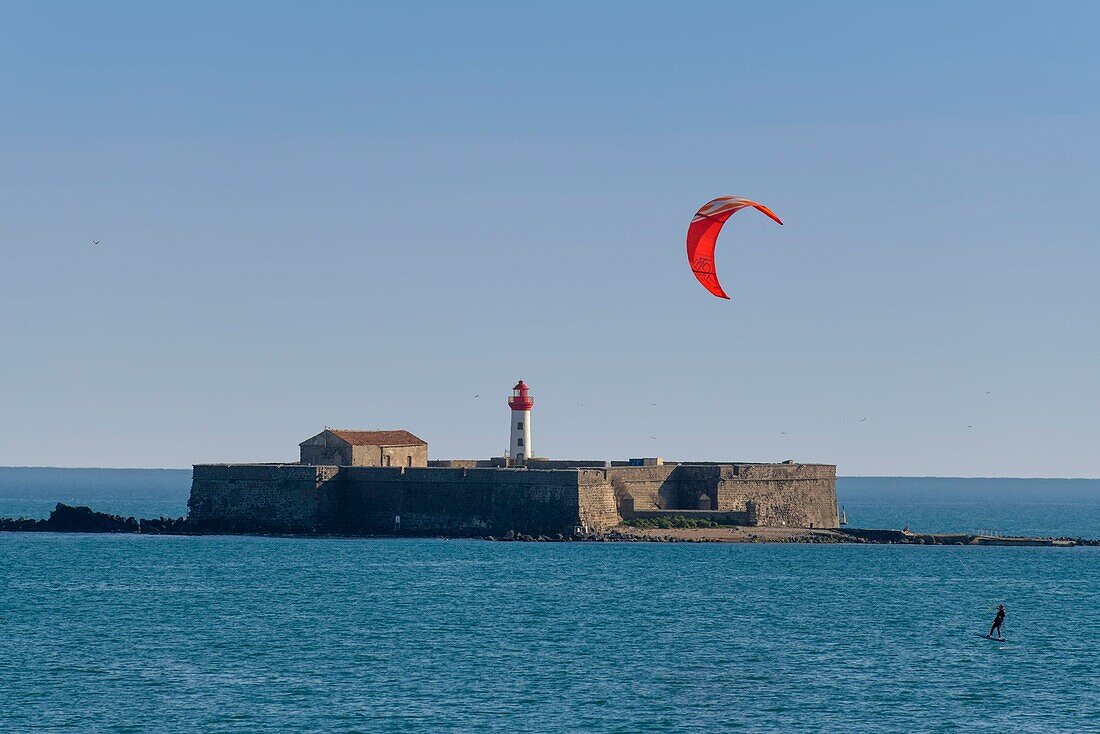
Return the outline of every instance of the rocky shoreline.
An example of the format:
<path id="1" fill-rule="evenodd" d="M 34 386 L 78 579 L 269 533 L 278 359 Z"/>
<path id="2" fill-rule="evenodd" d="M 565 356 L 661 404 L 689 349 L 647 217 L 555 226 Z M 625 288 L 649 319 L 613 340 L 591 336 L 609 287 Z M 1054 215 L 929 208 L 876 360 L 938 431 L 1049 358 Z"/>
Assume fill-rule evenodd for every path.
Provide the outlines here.
<path id="1" fill-rule="evenodd" d="M 607 532 L 576 535 L 534 536 L 509 531 L 501 536 L 482 536 L 484 540 L 510 542 L 647 542 L 670 543 L 787 543 L 820 544 L 977 545 L 1067 547 L 1100 545 L 1100 539 L 1061 537 L 1012 537 L 965 534 L 913 533 L 906 530 L 876 529 L 817 529 L 762 527 L 719 527 L 664 529 L 621 526 Z M 184 517 L 140 519 L 95 511 L 85 506 L 74 506 L 58 503 L 47 519 L 0 518 L 0 532 L 41 532 L 179 535 L 233 534 L 288 536 L 284 533 L 268 533 L 258 529 L 201 527 Z M 317 534 L 301 533 L 293 537 L 313 537 Z"/>
<path id="2" fill-rule="evenodd" d="M 10 518 L 0 518 L 0 531 L 19 532 L 131 533 L 154 534 L 184 534 L 190 531 L 189 524 L 186 518 L 168 518 L 138 519 L 94 511 L 86 506 L 74 506 L 58 503 L 47 519 Z"/>
<path id="3" fill-rule="evenodd" d="M 676 529 L 643 529 L 622 527 L 605 534 L 588 538 L 595 541 L 618 542 L 786 543 L 819 544 L 867 544 L 890 545 L 1023 546 L 1066 547 L 1100 545 L 1100 540 L 1076 537 L 1015 537 L 968 534 L 915 533 L 903 530 L 879 529 L 818 529 L 759 527 L 739 527 Z"/>

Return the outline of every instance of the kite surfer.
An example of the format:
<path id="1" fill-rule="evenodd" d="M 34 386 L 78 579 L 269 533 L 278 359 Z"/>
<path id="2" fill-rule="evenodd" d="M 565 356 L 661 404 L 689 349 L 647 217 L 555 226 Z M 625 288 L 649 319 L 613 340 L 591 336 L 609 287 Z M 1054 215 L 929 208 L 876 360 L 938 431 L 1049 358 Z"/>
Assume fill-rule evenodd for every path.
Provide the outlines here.
<path id="1" fill-rule="evenodd" d="M 988 635 L 989 638 L 994 638 L 994 632 L 996 632 L 996 638 L 1002 638 L 1002 633 L 1001 628 L 1006 612 L 1005 608 L 1003 604 L 998 604 L 997 613 Z"/>

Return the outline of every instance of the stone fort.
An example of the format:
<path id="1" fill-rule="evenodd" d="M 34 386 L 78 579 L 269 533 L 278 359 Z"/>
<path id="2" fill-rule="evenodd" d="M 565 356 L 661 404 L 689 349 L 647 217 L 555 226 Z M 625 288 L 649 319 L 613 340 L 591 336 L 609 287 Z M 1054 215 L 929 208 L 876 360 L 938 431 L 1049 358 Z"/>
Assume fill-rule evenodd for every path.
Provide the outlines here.
<path id="1" fill-rule="evenodd" d="M 681 515 L 712 520 L 723 524 L 831 528 L 838 526 L 834 465 L 797 463 L 667 462 L 654 458 L 621 461 L 575 461 L 542 459 L 531 456 L 529 400 L 513 400 L 512 446 L 520 452 L 490 460 L 428 460 L 428 444 L 408 431 L 354 431 L 328 429 L 301 443 L 299 463 L 195 465 L 189 503 L 189 520 L 210 531 L 370 535 L 390 534 L 464 536 L 500 536 L 509 532 L 552 536 L 606 531 L 626 519 Z"/>

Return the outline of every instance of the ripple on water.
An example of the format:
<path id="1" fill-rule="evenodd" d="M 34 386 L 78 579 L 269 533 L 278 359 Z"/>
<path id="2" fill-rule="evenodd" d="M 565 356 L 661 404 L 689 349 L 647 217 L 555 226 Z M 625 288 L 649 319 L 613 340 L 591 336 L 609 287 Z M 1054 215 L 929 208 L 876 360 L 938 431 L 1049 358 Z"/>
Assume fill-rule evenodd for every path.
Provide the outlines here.
<path id="1" fill-rule="evenodd" d="M 1052 731 L 1100 725 L 1099 549 L 625 544 L 514 544 L 459 541 L 177 537 L 4 535 L 0 537 L 0 679 L 12 730 L 165 731 L 564 730 L 638 731 L 963 730 Z M 1003 646 L 981 640 L 999 600 L 1009 606 Z"/>

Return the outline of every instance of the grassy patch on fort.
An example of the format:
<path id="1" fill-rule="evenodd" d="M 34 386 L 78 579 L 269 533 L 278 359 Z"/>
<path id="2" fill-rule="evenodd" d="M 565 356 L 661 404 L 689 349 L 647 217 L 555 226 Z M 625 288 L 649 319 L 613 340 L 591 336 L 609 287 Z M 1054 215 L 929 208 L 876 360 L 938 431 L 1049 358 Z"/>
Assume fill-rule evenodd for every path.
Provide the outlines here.
<path id="1" fill-rule="evenodd" d="M 644 529 L 689 529 L 722 527 L 719 523 L 703 518 L 691 518 L 680 515 L 651 518 L 636 518 L 624 520 L 622 524 L 627 526 Z"/>

